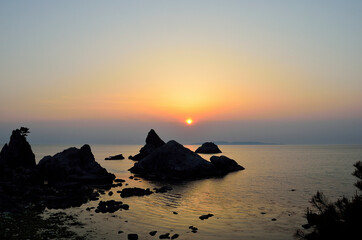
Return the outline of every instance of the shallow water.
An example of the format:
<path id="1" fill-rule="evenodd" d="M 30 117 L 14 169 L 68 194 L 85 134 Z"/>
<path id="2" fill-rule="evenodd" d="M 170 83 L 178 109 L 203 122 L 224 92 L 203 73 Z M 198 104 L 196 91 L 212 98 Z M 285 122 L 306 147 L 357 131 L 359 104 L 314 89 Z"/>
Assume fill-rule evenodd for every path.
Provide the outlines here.
<path id="1" fill-rule="evenodd" d="M 125 179 L 129 187 L 153 188 L 171 184 L 174 190 L 142 197 L 132 197 L 123 199 L 115 192 L 123 187 L 111 189 L 115 193 L 111 197 L 106 194 L 102 196 L 101 200 L 113 199 L 122 201 L 130 205 L 130 210 L 104 214 L 86 211 L 88 206 L 97 206 L 97 202 L 90 202 L 78 208 L 73 208 L 65 211 L 78 215 L 80 220 L 87 225 L 80 231 L 87 234 L 90 239 L 127 239 L 127 233 L 137 233 L 140 239 L 158 239 L 159 235 L 167 232 L 180 234 L 179 239 L 293 239 L 293 233 L 306 222 L 304 215 L 310 199 L 317 190 L 322 190 L 332 200 L 343 195 L 350 197 L 355 193 L 356 189 L 353 184 L 356 180 L 351 174 L 354 169 L 353 164 L 357 161 L 362 160 L 362 145 L 282 145 L 260 146 L 219 146 L 225 155 L 235 160 L 247 169 L 232 173 L 222 178 L 214 178 L 192 181 L 168 182 L 169 183 L 145 180 L 132 180 L 128 178 L 131 174 L 127 170 L 135 163 L 131 160 L 107 161 L 102 159 L 111 155 L 122 153 L 126 158 L 137 153 L 141 146 L 129 145 L 92 145 L 91 147 L 96 159 L 100 164 L 119 178 Z M 34 145 L 33 149 L 38 162 L 44 155 L 52 155 L 70 146 L 50 145 Z M 198 216 L 210 213 L 215 214 L 211 218 L 201 221 Z M 199 230 L 195 234 L 188 229 L 191 225 L 196 226 Z M 155 230 L 159 232 L 153 238 L 148 233 Z M 201 154 L 205 159 L 209 159 L 212 155 Z M 197 146 L 186 146 L 195 151 Z"/>

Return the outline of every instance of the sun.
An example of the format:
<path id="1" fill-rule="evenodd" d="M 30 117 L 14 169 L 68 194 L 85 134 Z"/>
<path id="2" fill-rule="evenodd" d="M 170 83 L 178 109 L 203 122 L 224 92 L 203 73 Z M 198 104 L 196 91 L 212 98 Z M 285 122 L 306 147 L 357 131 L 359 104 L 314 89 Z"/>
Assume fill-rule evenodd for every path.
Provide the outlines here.
<path id="1" fill-rule="evenodd" d="M 193 122 L 194 121 L 190 118 L 186 119 L 185 121 L 187 125 L 191 125 Z"/>

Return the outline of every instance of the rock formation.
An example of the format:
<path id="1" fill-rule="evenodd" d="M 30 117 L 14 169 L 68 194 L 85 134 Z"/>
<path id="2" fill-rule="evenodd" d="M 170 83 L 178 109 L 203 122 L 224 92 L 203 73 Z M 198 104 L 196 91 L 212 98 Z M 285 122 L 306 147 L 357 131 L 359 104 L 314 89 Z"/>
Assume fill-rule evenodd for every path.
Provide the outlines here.
<path id="1" fill-rule="evenodd" d="M 13 130 L 10 139 L 9 144 L 5 144 L 2 149 L 0 153 L 0 166 L 14 169 L 17 168 L 33 168 L 36 166 L 35 157 L 34 153 L 33 153 L 30 145 L 26 139 L 26 133 L 29 132 L 22 130 L 25 128 Z"/>
<path id="2" fill-rule="evenodd" d="M 211 163 L 218 169 L 222 171 L 229 172 L 241 170 L 244 170 L 245 168 L 239 165 L 236 161 L 225 156 L 212 156 L 210 159 Z"/>
<path id="3" fill-rule="evenodd" d="M 203 145 L 199 147 L 195 152 L 197 153 L 212 154 L 221 153 L 221 151 L 218 147 L 217 145 L 212 142 L 206 142 L 202 144 Z"/>
<path id="4" fill-rule="evenodd" d="M 111 183 L 116 177 L 112 174 L 107 172 L 107 170 L 102 167 L 96 162 L 89 145 L 84 145 L 79 149 L 74 147 L 67 149 L 62 152 L 55 154 L 53 157 L 49 156 L 44 157 L 39 163 L 37 167 L 39 169 L 40 173 L 49 184 L 56 183 L 69 182 L 92 183 L 100 184 L 105 183 Z"/>
<path id="5" fill-rule="evenodd" d="M 156 149 L 164 145 L 165 145 L 165 143 L 156 133 L 153 129 L 151 129 L 148 134 L 146 138 L 146 144 L 142 147 L 137 155 L 133 156 L 129 156 L 129 159 L 133 160 L 138 161 L 142 159 L 148 155 Z"/>
<path id="6" fill-rule="evenodd" d="M 187 179 L 200 178 L 223 175 L 229 172 L 231 168 L 227 166 L 220 167 L 219 165 L 216 166 L 211 162 L 204 159 L 197 154 L 173 140 L 155 150 L 146 157 L 134 164 L 134 166 L 129 170 L 133 173 L 139 174 L 146 177 L 161 179 Z M 231 164 L 227 161 L 216 161 L 217 164 Z"/>

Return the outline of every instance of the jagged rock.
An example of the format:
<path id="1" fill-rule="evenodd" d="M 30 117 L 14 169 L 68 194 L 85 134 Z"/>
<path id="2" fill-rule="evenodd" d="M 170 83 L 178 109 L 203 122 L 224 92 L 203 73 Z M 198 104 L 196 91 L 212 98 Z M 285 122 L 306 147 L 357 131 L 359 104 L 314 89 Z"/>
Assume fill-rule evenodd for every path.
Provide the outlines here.
<path id="1" fill-rule="evenodd" d="M 19 129 L 13 130 L 10 139 L 9 144 L 5 144 L 2 149 L 0 153 L 0 168 L 5 168 L 5 167 L 13 169 L 16 168 L 35 168 L 36 165 L 34 152 L 33 154 L 30 144 L 26 141 L 26 134 L 28 131 L 21 130 L 23 129 L 22 127 L 20 131 Z"/>
<path id="2" fill-rule="evenodd" d="M 40 172 L 46 181 L 50 184 L 66 182 L 77 182 L 93 184 L 111 184 L 116 177 L 112 174 L 107 172 L 107 170 L 102 167 L 96 162 L 92 153 L 89 145 L 85 145 L 78 149 L 74 147 L 67 149 L 62 152 L 55 154 L 53 157 L 49 156 L 44 157 L 38 164 L 37 168 Z"/>
<path id="3" fill-rule="evenodd" d="M 197 154 L 173 140 L 171 140 L 166 144 L 160 147 L 151 153 L 146 157 L 140 161 L 134 164 L 134 165 L 130 170 L 131 172 L 150 177 L 159 178 L 196 178 L 210 176 L 215 174 L 215 167 L 209 162 L 202 158 Z"/>
<path id="4" fill-rule="evenodd" d="M 119 155 L 111 156 L 104 159 L 106 160 L 123 160 L 124 158 L 122 154 L 117 154 Z"/>
<path id="5" fill-rule="evenodd" d="M 222 171 L 229 172 L 241 170 L 244 170 L 245 168 L 239 165 L 236 161 L 225 156 L 212 156 L 210 159 L 211 163 L 218 169 Z"/>
<path id="6" fill-rule="evenodd" d="M 173 140 L 171 140 L 166 144 L 155 150 L 146 157 L 133 165 L 130 171 L 145 177 L 163 179 L 185 179 L 200 178 L 224 175 L 232 171 L 240 170 L 244 169 L 235 162 L 235 161 L 225 157 L 217 158 L 212 162 L 210 162 L 204 159 L 197 154 Z"/>
<path id="7" fill-rule="evenodd" d="M 205 142 L 207 143 L 203 143 L 202 146 L 201 146 L 194 152 L 199 153 L 210 154 L 221 153 L 221 151 L 218 147 L 217 145 L 212 142 Z"/>
<path id="8" fill-rule="evenodd" d="M 148 134 L 146 138 L 146 144 L 142 147 L 137 155 L 133 156 L 129 156 L 129 159 L 133 160 L 138 161 L 142 159 L 148 155 L 156 149 L 164 145 L 165 145 L 165 143 L 156 133 L 153 129 L 151 129 Z"/>
<path id="9" fill-rule="evenodd" d="M 122 189 L 120 196 L 123 198 L 127 197 L 136 196 L 140 196 L 149 195 L 153 193 L 150 189 L 144 189 L 135 187 L 133 188 L 126 188 Z"/>

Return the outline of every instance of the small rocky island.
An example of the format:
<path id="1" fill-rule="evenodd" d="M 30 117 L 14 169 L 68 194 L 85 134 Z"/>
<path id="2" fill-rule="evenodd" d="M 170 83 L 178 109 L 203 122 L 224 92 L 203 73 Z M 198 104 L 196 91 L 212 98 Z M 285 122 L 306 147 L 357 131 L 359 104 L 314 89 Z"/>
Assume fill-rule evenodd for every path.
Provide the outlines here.
<path id="1" fill-rule="evenodd" d="M 222 153 L 220 149 L 219 149 L 217 145 L 212 142 L 206 142 L 201 145 L 203 146 L 201 146 L 195 151 L 196 153 L 211 154 Z"/>
<path id="2" fill-rule="evenodd" d="M 123 160 L 124 158 L 122 154 L 117 154 L 119 155 L 116 155 L 105 158 L 105 160 Z"/>
<path id="3" fill-rule="evenodd" d="M 244 168 L 231 159 L 224 156 L 213 158 L 211 162 L 204 159 L 196 153 L 187 148 L 175 141 L 171 140 L 165 144 L 155 149 L 142 159 L 135 163 L 133 167 L 128 169 L 133 173 L 149 178 L 162 179 L 192 179 L 221 176 L 233 171 L 243 170 Z"/>

